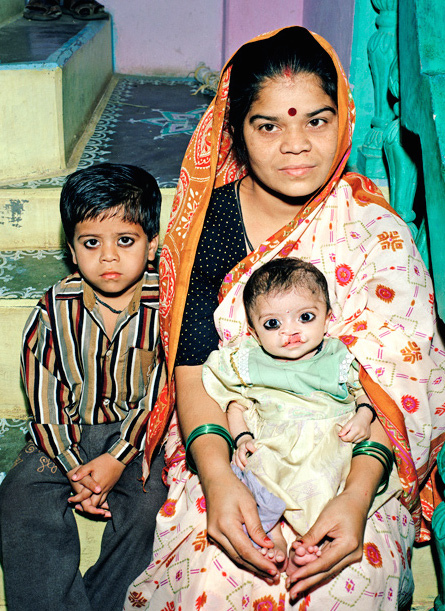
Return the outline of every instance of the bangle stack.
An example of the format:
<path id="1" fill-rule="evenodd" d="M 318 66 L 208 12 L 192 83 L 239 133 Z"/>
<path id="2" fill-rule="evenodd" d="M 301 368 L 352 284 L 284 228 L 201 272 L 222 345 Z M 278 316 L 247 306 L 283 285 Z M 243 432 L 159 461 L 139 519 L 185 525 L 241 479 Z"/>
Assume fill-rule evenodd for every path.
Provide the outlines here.
<path id="1" fill-rule="evenodd" d="M 188 468 L 193 474 L 197 474 L 197 468 L 190 451 L 191 444 L 199 437 L 206 434 L 215 434 L 223 437 L 226 441 L 229 447 L 230 459 L 231 459 L 233 452 L 235 448 L 233 440 L 229 432 L 222 426 L 210 423 L 202 425 L 194 429 L 190 434 L 187 440 L 185 448 L 186 462 Z"/>
<path id="2" fill-rule="evenodd" d="M 376 411 L 372 405 L 368 403 L 364 402 L 359 404 L 356 406 L 356 413 L 360 407 L 367 407 L 372 413 L 372 418 L 371 422 L 372 424 L 375 420 L 377 416 Z"/>
<path id="3" fill-rule="evenodd" d="M 377 496 L 383 493 L 388 489 L 389 479 L 392 470 L 394 459 L 392 452 L 384 445 L 374 441 L 363 441 L 358 443 L 354 446 L 352 455 L 355 456 L 362 455 L 366 455 L 374 457 L 381 463 L 384 468 L 384 473 L 375 496 Z"/>

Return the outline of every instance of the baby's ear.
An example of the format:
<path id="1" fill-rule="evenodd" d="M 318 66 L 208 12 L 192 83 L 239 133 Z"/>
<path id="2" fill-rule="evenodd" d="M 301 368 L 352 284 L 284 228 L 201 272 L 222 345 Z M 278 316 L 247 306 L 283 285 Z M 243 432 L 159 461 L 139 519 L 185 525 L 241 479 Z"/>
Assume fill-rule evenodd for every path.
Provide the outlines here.
<path id="1" fill-rule="evenodd" d="M 332 312 L 331 308 L 327 313 L 326 316 L 324 328 L 324 332 L 326 333 L 328 329 L 328 328 L 332 313 Z"/>
<path id="2" fill-rule="evenodd" d="M 74 248 L 73 247 L 69 242 L 68 245 L 68 246 L 72 256 L 73 262 L 77 267 L 77 260 Z"/>

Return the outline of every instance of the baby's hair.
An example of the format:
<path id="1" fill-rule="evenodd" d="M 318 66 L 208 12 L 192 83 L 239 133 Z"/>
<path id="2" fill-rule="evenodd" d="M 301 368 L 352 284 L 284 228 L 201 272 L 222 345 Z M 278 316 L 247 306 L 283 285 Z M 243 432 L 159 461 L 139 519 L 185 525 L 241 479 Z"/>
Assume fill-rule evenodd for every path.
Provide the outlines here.
<path id="1" fill-rule="evenodd" d="M 331 309 L 327 282 L 323 273 L 312 264 L 297 258 L 276 258 L 266 263 L 261 267 L 254 271 L 244 287 L 243 299 L 248 325 L 253 328 L 252 313 L 258 297 L 266 295 L 274 295 L 280 293 L 285 293 L 293 289 L 301 289 L 309 291 L 313 294 L 322 296 L 326 304 L 327 312 Z"/>
<path id="2" fill-rule="evenodd" d="M 159 233 L 159 221 L 161 202 L 161 194 L 157 183 L 153 176 L 143 169 L 132 165 L 105 163 L 79 170 L 68 176 L 62 189 L 60 203 L 60 211 L 63 226 L 68 243 L 73 244 L 75 227 L 77 223 L 107 216 L 111 209 L 112 215 L 122 213 L 123 221 L 142 225 L 141 226 L 150 241 Z"/>

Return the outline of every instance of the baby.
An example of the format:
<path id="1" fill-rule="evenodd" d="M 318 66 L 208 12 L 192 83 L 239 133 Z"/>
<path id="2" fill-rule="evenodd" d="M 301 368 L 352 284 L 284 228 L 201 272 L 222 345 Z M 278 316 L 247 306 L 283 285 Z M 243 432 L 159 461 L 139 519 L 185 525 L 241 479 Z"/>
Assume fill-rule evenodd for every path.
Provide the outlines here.
<path id="1" fill-rule="evenodd" d="M 204 365 L 203 379 L 206 390 L 227 412 L 229 429 L 235 443 L 234 470 L 253 492 L 258 504 L 260 516 L 274 543 L 274 548 L 261 551 L 289 572 L 321 555 L 317 546 L 307 549 L 302 545 L 297 547 L 291 557 L 287 558 L 287 545 L 281 531 L 280 518 L 282 513 L 299 537 L 306 533 L 328 501 L 343 490 L 352 457 L 352 444 L 369 438 L 371 424 L 377 414 L 358 381 L 358 368 L 353 356 L 341 341 L 325 336 L 331 313 L 327 283 L 323 274 L 312 264 L 293 258 L 271 260 L 254 272 L 246 284 L 243 296 L 250 336 L 235 347 L 228 346 L 212 353 Z M 274 505 L 278 508 L 271 524 L 270 511 Z"/>

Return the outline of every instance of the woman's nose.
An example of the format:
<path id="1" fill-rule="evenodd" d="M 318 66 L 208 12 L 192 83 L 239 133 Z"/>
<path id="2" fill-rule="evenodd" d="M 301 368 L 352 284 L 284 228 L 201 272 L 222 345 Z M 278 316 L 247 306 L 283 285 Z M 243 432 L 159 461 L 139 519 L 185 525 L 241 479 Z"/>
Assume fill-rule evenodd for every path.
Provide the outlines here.
<path id="1" fill-rule="evenodd" d="M 311 147 L 310 139 L 304 129 L 294 126 L 284 131 L 281 144 L 281 153 L 290 153 L 297 154 L 309 151 Z"/>

